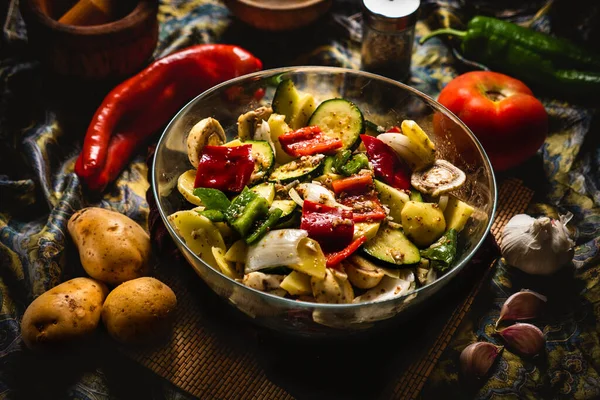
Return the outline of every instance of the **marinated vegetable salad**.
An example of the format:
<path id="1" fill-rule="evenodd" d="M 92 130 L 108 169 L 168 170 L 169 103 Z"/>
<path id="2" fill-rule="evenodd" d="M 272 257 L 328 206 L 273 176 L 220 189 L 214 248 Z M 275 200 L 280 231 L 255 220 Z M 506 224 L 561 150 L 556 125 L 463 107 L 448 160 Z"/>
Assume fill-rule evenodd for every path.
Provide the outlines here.
<path id="1" fill-rule="evenodd" d="M 436 159 L 435 145 L 415 121 L 405 120 L 398 126 L 383 128 L 364 120 L 361 110 L 349 100 L 336 98 L 317 103 L 312 94 L 300 92 L 289 79 L 278 85 L 271 107 L 261 107 L 238 117 L 238 137 L 228 142 L 221 124 L 213 118 L 202 119 L 192 128 L 187 138 L 187 150 L 192 169 L 182 174 L 178 181 L 178 190 L 195 208 L 179 211 L 169 216 L 170 221 L 189 248 L 213 268 L 249 287 L 283 297 L 318 303 L 356 303 L 382 300 L 405 295 L 421 285 L 431 283 L 450 268 L 456 256 L 457 236 L 471 216 L 474 208 L 448 193 L 464 184 L 466 175 L 448 161 Z"/>

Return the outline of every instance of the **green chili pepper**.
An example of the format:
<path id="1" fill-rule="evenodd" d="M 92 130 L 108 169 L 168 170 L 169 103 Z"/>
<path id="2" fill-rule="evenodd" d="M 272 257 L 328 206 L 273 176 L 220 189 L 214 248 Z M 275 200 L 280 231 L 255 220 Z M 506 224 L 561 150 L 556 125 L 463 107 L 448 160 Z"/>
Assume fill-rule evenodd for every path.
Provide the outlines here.
<path id="1" fill-rule="evenodd" d="M 476 16 L 468 23 L 466 32 L 453 29 L 439 29 L 422 38 L 420 44 L 435 36 L 446 34 L 455 36 L 461 40 L 461 51 L 465 57 L 484 64 L 489 67 L 556 92 L 581 95 L 596 94 L 600 91 L 600 56 L 593 53 L 566 40 L 528 29 L 503 20 L 488 17 Z"/>
<path id="2" fill-rule="evenodd" d="M 222 222 L 225 220 L 225 216 L 223 212 L 219 210 L 211 209 L 210 210 L 206 210 L 200 211 L 197 213 L 205 217 L 211 221 L 212 222 Z"/>
<path id="3" fill-rule="evenodd" d="M 230 204 L 229 200 L 224 193 L 217 189 L 209 188 L 196 188 L 193 192 L 195 196 L 199 197 L 202 203 L 207 209 L 223 211 L 228 208 Z"/>
<path id="4" fill-rule="evenodd" d="M 246 236 L 249 232 L 254 222 L 258 220 L 267 214 L 269 206 L 267 200 L 263 197 L 258 195 L 246 187 L 245 187 L 243 191 L 235 198 L 224 212 L 225 217 L 230 226 L 242 236 Z"/>
<path id="5" fill-rule="evenodd" d="M 350 176 L 357 173 L 362 169 L 368 168 L 369 162 L 368 157 L 363 153 L 358 153 L 352 157 L 349 161 L 340 167 L 340 171 L 346 176 Z"/>
<path id="6" fill-rule="evenodd" d="M 283 213 L 282 209 L 276 208 L 272 209 L 267 217 L 267 218 L 251 235 L 246 238 L 246 243 L 251 244 L 261 239 L 264 235 L 270 231 L 272 227 L 276 225 L 280 218 Z"/>
<path id="7" fill-rule="evenodd" d="M 335 155 L 334 163 L 333 166 L 336 172 L 342 171 L 341 170 L 342 166 L 344 166 L 352 156 L 352 151 L 350 150 L 342 150 Z"/>

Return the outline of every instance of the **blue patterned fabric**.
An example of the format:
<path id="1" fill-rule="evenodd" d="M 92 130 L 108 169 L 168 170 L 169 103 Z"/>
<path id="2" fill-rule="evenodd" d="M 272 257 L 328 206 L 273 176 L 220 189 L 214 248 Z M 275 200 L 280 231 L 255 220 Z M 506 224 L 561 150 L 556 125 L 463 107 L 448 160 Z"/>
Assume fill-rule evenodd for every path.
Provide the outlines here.
<path id="1" fill-rule="evenodd" d="M 113 398 L 187 398 L 186 394 L 152 375 L 107 346 L 90 350 L 85 356 L 66 354 L 62 361 L 35 358 L 25 350 L 20 337 L 19 319 L 32 299 L 64 280 L 83 274 L 75 249 L 68 236 L 65 223 L 76 209 L 94 205 L 119 211 L 146 226 L 149 209 L 145 197 L 148 186 L 144 148 L 102 198 L 85 197 L 72 167 L 89 120 L 90 110 L 64 107 L 81 99 L 62 99 L 27 48 L 27 32 L 18 12 L 17 0 L 0 7 L 7 10 L 3 26 L 0 62 L 0 396 L 34 398 L 36 393 L 48 398 L 104 399 Z M 505 351 L 490 380 L 473 392 L 463 391 L 456 375 L 457 355 L 468 342 L 483 338 L 495 342 L 490 330 L 505 298 L 525 285 L 534 285 L 500 263 L 436 368 L 424 392 L 425 398 L 455 397 L 492 398 L 600 398 L 600 339 L 597 327 L 600 317 L 600 157 L 597 108 L 543 97 L 550 119 L 551 133 L 538 155 L 522 168 L 509 174 L 521 177 L 537 194 L 530 213 L 553 215 L 570 211 L 575 215 L 570 225 L 576 242 L 576 276 L 568 290 L 549 283 L 546 289 L 560 298 L 562 292 L 572 303 L 556 300 L 556 313 L 538 324 L 548 336 L 547 364 L 535 364 Z M 189 45 L 210 42 L 236 43 L 262 58 L 266 68 L 288 65 L 311 64 L 360 68 L 360 9 L 358 1 L 335 1 L 331 12 L 316 25 L 298 32 L 274 35 L 256 31 L 235 20 L 221 2 L 214 0 L 162 0 L 159 13 L 160 33 L 155 58 Z M 510 12 L 499 8 L 495 1 L 422 1 L 422 15 L 417 27 L 417 40 L 434 25 L 459 25 L 475 12 L 491 13 L 575 40 L 592 42 L 597 39 L 598 6 L 587 8 L 584 15 L 558 0 L 531 19 L 546 2 L 505 2 L 518 5 Z M 437 38 L 424 45 L 414 45 L 411 85 L 433 97 L 457 74 L 480 66 L 464 58 Z"/>

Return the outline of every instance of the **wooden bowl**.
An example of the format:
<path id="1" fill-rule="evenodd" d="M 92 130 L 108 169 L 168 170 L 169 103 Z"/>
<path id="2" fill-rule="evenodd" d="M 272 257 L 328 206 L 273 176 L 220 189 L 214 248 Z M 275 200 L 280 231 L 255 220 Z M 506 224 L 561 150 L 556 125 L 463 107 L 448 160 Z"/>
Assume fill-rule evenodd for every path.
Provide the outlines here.
<path id="1" fill-rule="evenodd" d="M 27 27 L 29 43 L 40 59 L 50 70 L 62 76 L 87 80 L 119 80 L 138 72 L 149 60 L 156 46 L 158 37 L 158 0 L 138 0 L 130 12 L 122 18 L 106 24 L 89 26 L 79 26 L 62 24 L 52 17 L 52 10 L 49 11 L 47 2 L 42 0 L 20 0 L 20 9 Z"/>
<path id="2" fill-rule="evenodd" d="M 296 29 L 307 25 L 313 22 L 328 11 L 332 4 L 332 0 L 225 0 L 225 4 L 237 18 L 258 29 L 270 31 L 283 31 Z"/>

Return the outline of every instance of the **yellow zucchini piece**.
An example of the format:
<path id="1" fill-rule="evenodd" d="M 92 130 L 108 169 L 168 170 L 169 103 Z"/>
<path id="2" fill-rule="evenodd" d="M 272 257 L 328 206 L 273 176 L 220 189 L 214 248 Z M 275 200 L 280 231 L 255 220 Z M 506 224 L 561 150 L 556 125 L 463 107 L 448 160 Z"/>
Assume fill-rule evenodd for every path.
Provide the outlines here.
<path id="1" fill-rule="evenodd" d="M 228 277 L 234 279 L 239 278 L 238 274 L 236 273 L 235 264 L 225 259 L 225 253 L 223 249 L 216 247 L 212 247 L 212 254 L 215 259 L 218 266 L 221 272 Z"/>
<path id="2" fill-rule="evenodd" d="M 241 140 L 237 139 L 234 139 L 224 144 L 223 146 L 228 147 L 235 147 L 240 146 L 244 144 Z"/>
<path id="3" fill-rule="evenodd" d="M 201 258 L 208 264 L 214 268 L 219 268 L 212 251 L 213 247 L 219 248 L 224 251 L 226 247 L 221 234 L 219 230 L 211 221 L 192 210 L 185 210 L 171 214 L 168 218 L 171 223 L 175 228 L 177 232 L 184 240 L 189 249 Z"/>
<path id="4" fill-rule="evenodd" d="M 435 160 L 435 146 L 428 136 L 416 122 L 411 120 L 404 120 L 401 124 L 401 129 L 403 134 L 409 138 L 413 143 L 417 144 L 422 155 L 427 164 L 432 164 Z"/>
<path id="5" fill-rule="evenodd" d="M 313 113 L 316 107 L 316 103 L 314 98 L 311 94 L 305 93 L 307 94 L 302 94 L 300 99 L 294 106 L 290 120 L 289 126 L 295 130 L 306 126 L 308 121 L 310 117 Z"/>
<path id="6" fill-rule="evenodd" d="M 232 244 L 232 245 L 226 253 L 224 257 L 227 261 L 239 263 L 245 263 L 247 255 L 248 247 L 244 239 L 240 239 Z"/>
<path id="7" fill-rule="evenodd" d="M 293 271 L 281 282 L 280 287 L 287 291 L 290 294 L 295 296 L 306 295 L 312 295 L 311 281 L 311 277 L 308 275 L 297 271 Z"/>
<path id="8" fill-rule="evenodd" d="M 184 197 L 187 201 L 193 204 L 198 206 L 202 205 L 200 198 L 193 194 L 196 171 L 195 169 L 191 169 L 181 174 L 178 179 L 177 186 L 178 190 Z"/>
<path id="9" fill-rule="evenodd" d="M 275 147 L 275 159 L 278 164 L 285 164 L 294 159 L 295 158 L 289 155 L 283 150 L 279 141 L 279 136 L 280 136 L 292 130 L 285 121 L 285 116 L 280 114 L 272 114 L 269 118 L 267 122 L 269 126 L 271 134 L 271 139 Z"/>
<path id="10" fill-rule="evenodd" d="M 301 261 L 297 264 L 288 265 L 290 268 L 322 280 L 325 276 L 326 264 L 326 258 L 318 243 L 314 240 L 309 238 L 303 238 L 298 245 L 298 251 Z"/>
<path id="11" fill-rule="evenodd" d="M 449 196 L 447 205 L 445 209 L 444 214 L 446 221 L 446 231 L 452 228 L 459 232 L 463 229 L 466 223 L 474 211 L 473 207 L 462 201 L 453 196 Z"/>
<path id="12" fill-rule="evenodd" d="M 353 240 L 355 240 L 362 236 L 366 236 L 367 240 L 372 239 L 376 235 L 378 231 L 380 226 L 380 222 L 359 222 L 354 224 L 354 233 Z"/>
<path id="13" fill-rule="evenodd" d="M 384 183 L 378 180 L 374 180 L 374 189 L 378 192 L 380 201 L 389 208 L 390 212 L 389 216 L 393 219 L 394 222 L 400 223 L 401 219 L 401 212 L 406 203 L 410 200 L 408 194 Z"/>
<path id="14" fill-rule="evenodd" d="M 446 225 L 444 214 L 436 203 L 429 203 L 410 201 L 405 204 L 401 214 L 402 226 L 405 234 L 410 239 L 418 246 L 423 247 L 431 244 L 437 240 L 445 231 Z"/>

